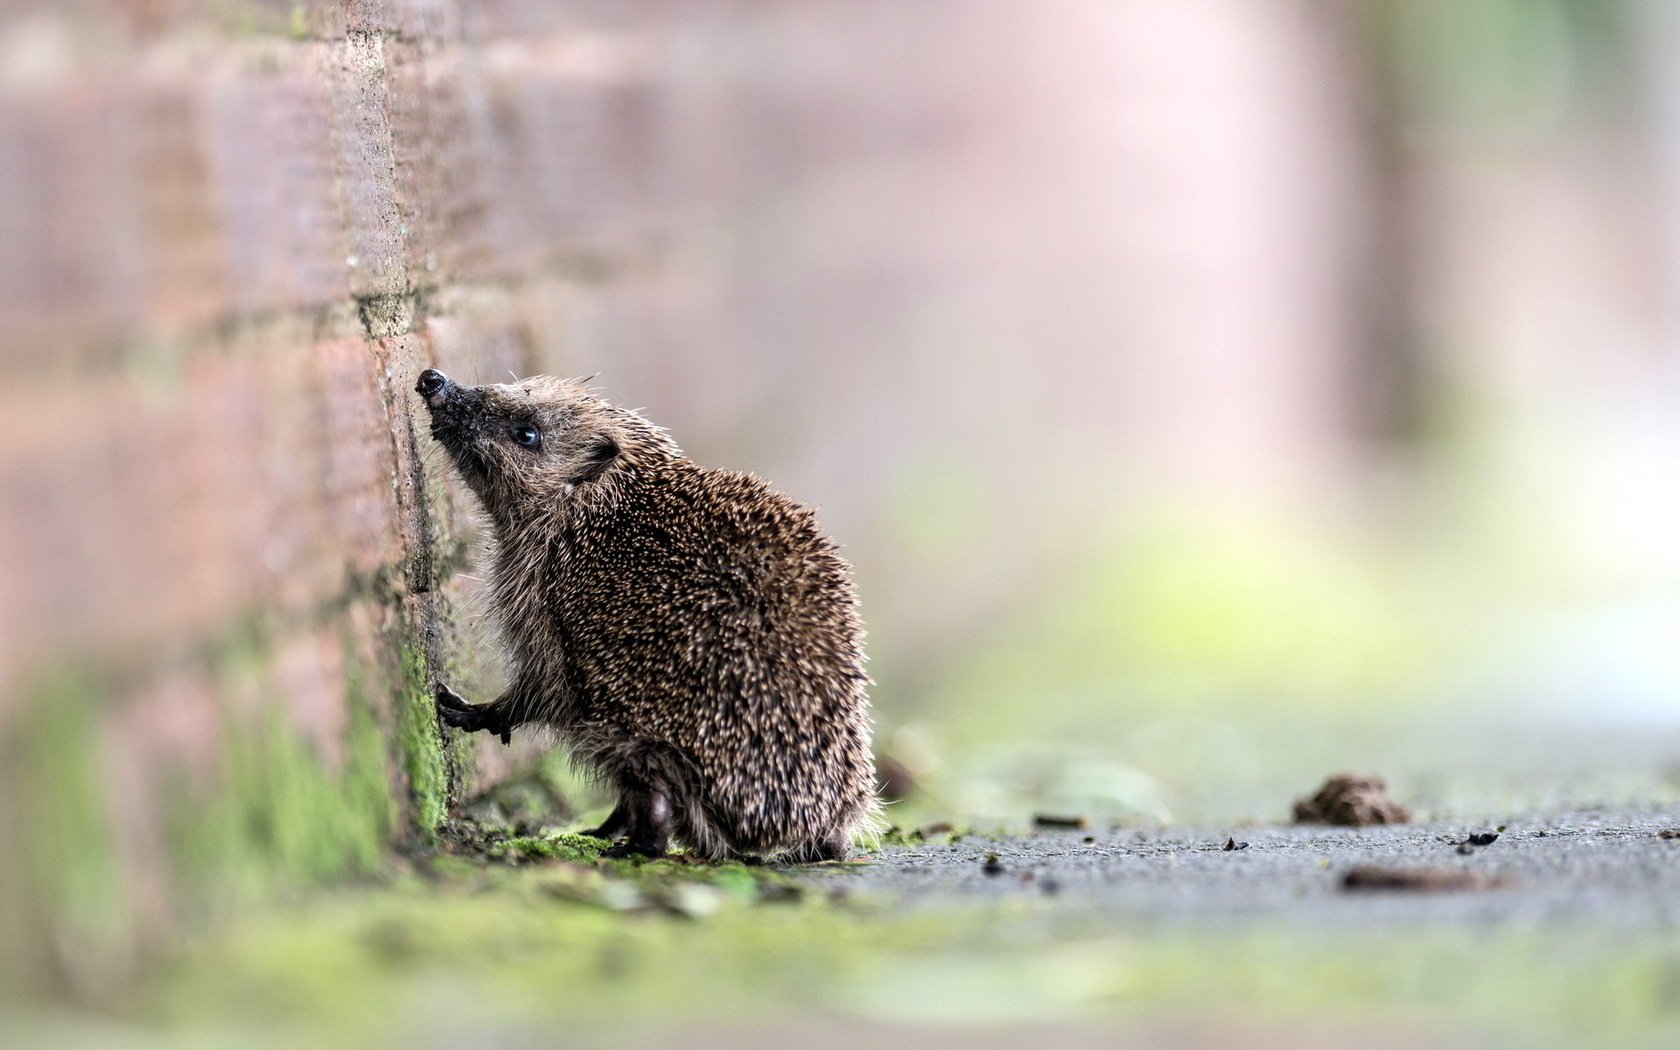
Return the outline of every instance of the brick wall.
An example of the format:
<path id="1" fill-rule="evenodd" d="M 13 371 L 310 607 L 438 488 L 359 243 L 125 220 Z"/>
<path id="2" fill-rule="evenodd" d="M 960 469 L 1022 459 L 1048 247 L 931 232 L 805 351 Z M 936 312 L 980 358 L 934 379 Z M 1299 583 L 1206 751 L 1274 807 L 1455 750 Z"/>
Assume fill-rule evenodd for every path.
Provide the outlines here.
<path id="1" fill-rule="evenodd" d="M 429 0 L 89 1 L 7 4 L 0 25 L 0 371 L 10 389 L 0 416 L 0 828 L 11 846 L 0 863 L 4 955 L 34 979 L 82 991 L 172 927 L 188 896 L 297 878 L 330 877 L 378 863 L 386 847 L 424 839 L 446 803 L 519 758 L 487 743 L 470 752 L 441 752 L 427 694 L 440 674 L 480 697 L 496 688 L 472 580 L 459 572 L 476 537 L 412 417 L 414 374 L 432 363 L 468 377 L 565 368 L 564 305 L 638 261 L 653 224 L 640 176 L 651 137 L 637 55 L 650 5 Z"/>
<path id="2" fill-rule="evenodd" d="M 1338 31 L 1310 1 L 1141 0 L 1125 4 L 780 0 L 759 4 L 612 0 L 0 0 L 0 493 L 0 838 L 0 936 L 31 948 L 30 974 L 82 989 L 171 929 L 187 901 L 354 871 L 426 836 L 447 805 L 522 757 L 482 741 L 441 748 L 428 694 L 438 676 L 485 698 L 499 673 L 469 572 L 475 524 L 414 421 L 413 376 L 430 363 L 469 378 L 604 369 L 609 392 L 669 425 L 699 461 L 751 469 L 815 504 L 859 564 L 883 711 L 909 709 L 897 673 L 939 650 L 958 662 L 984 624 L 1090 538 L 1076 530 L 1149 484 L 1292 485 L 1332 468 L 1343 428 L 1353 125 Z"/>

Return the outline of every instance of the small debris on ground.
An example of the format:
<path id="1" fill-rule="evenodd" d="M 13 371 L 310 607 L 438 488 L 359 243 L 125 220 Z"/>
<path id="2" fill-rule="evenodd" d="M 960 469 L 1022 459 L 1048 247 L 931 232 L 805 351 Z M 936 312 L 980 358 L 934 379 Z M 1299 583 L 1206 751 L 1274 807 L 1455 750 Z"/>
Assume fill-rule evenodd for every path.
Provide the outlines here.
<path id="1" fill-rule="evenodd" d="M 1407 823 L 1412 819 L 1412 810 L 1388 797 L 1386 781 L 1382 777 L 1341 774 L 1328 779 L 1313 797 L 1297 801 L 1293 810 L 1294 822 L 1298 824 L 1324 824 L 1342 826 L 1360 826 Z"/>
<path id="2" fill-rule="evenodd" d="M 1468 855 L 1474 853 L 1476 848 L 1489 846 L 1496 842 L 1505 829 L 1503 825 L 1491 832 L 1472 833 L 1463 840 L 1457 843 L 1457 852 L 1462 855 Z"/>
<path id="3" fill-rule="evenodd" d="M 952 833 L 956 829 L 951 822 L 941 821 L 922 826 L 919 830 L 920 834 L 925 838 Z"/>
<path id="4" fill-rule="evenodd" d="M 1034 826 L 1042 828 L 1076 830 L 1088 828 L 1090 824 L 1089 818 L 1082 815 L 1073 816 L 1065 815 L 1045 814 L 1041 813 L 1034 816 Z"/>
<path id="5" fill-rule="evenodd" d="M 1456 868 L 1400 868 L 1377 865 L 1361 865 L 1348 870 L 1341 881 L 1343 889 L 1353 891 L 1380 890 L 1438 892 L 1491 889 L 1506 885 L 1508 881 L 1504 876 L 1487 874 Z"/>
<path id="6" fill-rule="evenodd" d="M 988 876 L 996 876 L 1002 874 L 1005 870 L 997 853 L 988 853 L 985 857 L 982 869 L 984 874 Z"/>
<path id="7" fill-rule="evenodd" d="M 1663 829 L 1657 832 L 1658 837 L 1665 840 L 1680 840 L 1680 828 L 1670 828 L 1668 829 Z"/>
<path id="8" fill-rule="evenodd" d="M 1246 841 L 1238 842 L 1232 837 L 1228 837 L 1227 841 L 1221 849 L 1228 852 L 1247 849 L 1251 845 Z"/>

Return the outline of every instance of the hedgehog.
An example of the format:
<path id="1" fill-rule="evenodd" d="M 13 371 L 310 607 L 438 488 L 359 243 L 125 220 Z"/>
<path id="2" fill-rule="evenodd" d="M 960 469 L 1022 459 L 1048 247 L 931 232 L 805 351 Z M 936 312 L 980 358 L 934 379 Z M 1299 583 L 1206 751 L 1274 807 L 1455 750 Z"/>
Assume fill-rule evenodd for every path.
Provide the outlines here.
<path id="1" fill-rule="evenodd" d="M 668 434 L 640 415 L 594 395 L 582 381 L 542 376 L 507 384 L 468 386 L 427 368 L 415 385 L 431 414 L 431 433 L 486 513 L 493 552 L 490 604 L 510 654 L 510 685 L 495 701 L 474 705 L 440 683 L 435 700 L 442 723 L 467 732 L 489 732 L 506 743 L 519 726 L 549 726 L 582 768 L 617 794 L 611 815 L 589 834 L 610 840 L 612 856 L 662 856 L 677 842 L 708 860 L 755 858 L 788 862 L 841 860 L 879 834 L 879 818 L 861 624 L 851 570 L 812 512 L 748 473 L 704 468 L 688 459 Z"/>

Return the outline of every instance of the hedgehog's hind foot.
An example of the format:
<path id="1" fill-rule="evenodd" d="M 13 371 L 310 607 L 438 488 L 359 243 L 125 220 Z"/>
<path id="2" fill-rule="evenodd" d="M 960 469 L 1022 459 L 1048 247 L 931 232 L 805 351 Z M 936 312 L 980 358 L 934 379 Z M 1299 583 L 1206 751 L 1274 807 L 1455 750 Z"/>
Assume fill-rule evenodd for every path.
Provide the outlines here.
<path id="1" fill-rule="evenodd" d="M 603 852 L 602 856 L 610 858 L 647 857 L 656 858 L 665 857 L 669 853 L 672 819 L 669 797 L 662 791 L 654 789 L 621 800 L 620 807 L 626 809 L 626 840 Z"/>

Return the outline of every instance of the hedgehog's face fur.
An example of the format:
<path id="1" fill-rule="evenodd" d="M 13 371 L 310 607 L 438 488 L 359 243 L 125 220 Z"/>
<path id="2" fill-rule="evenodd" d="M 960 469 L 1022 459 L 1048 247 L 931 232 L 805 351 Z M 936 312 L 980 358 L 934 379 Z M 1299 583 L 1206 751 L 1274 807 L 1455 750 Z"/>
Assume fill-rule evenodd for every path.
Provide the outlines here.
<path id="1" fill-rule="evenodd" d="M 447 451 L 459 472 L 493 517 L 502 518 L 520 507 L 571 495 L 579 486 L 599 484 L 627 465 L 679 453 L 665 434 L 632 412 L 618 408 L 588 392 L 582 382 L 540 375 L 510 384 L 463 386 L 433 368 L 422 373 L 416 386 L 431 412 L 431 434 Z"/>

